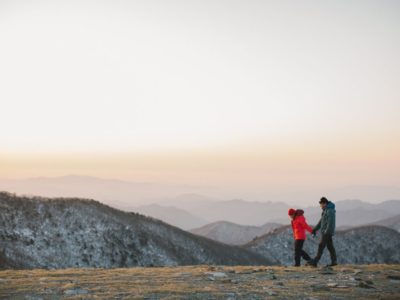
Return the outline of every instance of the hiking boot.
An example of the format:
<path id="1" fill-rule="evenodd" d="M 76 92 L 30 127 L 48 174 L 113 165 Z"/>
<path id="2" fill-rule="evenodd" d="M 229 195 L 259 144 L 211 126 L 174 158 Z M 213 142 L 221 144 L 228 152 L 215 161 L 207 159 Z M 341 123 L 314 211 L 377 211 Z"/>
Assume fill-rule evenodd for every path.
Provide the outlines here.
<path id="1" fill-rule="evenodd" d="M 337 266 L 337 263 L 336 262 L 332 262 L 332 263 L 325 266 L 330 267 Z"/>
<path id="2" fill-rule="evenodd" d="M 306 264 L 308 266 L 317 267 L 317 262 L 314 260 L 313 259 L 309 260 Z"/>

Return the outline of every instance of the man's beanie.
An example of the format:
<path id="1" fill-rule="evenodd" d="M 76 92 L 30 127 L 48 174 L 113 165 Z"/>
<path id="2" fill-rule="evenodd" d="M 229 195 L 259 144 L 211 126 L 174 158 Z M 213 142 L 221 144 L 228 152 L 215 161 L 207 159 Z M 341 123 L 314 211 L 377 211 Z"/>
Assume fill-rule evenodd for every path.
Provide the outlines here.
<path id="1" fill-rule="evenodd" d="M 323 197 L 322 197 L 319 202 L 320 204 L 323 203 L 328 203 L 328 202 L 327 198 Z"/>
<path id="2" fill-rule="evenodd" d="M 293 209 L 291 207 L 288 211 L 288 215 L 291 216 L 289 215 L 293 215 L 297 212 Z"/>

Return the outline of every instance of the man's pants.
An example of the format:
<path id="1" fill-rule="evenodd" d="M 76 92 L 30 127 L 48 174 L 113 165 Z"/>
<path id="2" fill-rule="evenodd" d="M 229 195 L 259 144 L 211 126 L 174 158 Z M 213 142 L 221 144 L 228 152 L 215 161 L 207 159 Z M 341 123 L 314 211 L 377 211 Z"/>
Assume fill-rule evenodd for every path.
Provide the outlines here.
<path id="1" fill-rule="evenodd" d="M 306 261 L 309 261 L 311 259 L 310 257 L 303 249 L 304 240 L 295 240 L 295 245 L 294 243 L 295 249 L 295 264 L 296 266 L 300 266 L 300 261 L 302 256 Z"/>
<path id="2" fill-rule="evenodd" d="M 330 234 L 323 234 L 321 238 L 321 240 L 319 244 L 318 251 L 317 255 L 314 260 L 317 262 L 319 261 L 325 248 L 326 247 L 327 247 L 330 253 L 331 261 L 333 263 L 337 263 L 337 261 L 336 252 L 333 244 L 332 235 Z"/>

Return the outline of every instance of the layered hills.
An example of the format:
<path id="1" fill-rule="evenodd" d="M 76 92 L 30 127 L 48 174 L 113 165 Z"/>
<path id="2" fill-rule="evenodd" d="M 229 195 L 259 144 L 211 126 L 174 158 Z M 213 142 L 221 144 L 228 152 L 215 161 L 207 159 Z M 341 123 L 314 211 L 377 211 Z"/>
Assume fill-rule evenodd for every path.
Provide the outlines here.
<path id="1" fill-rule="evenodd" d="M 293 264 L 293 239 L 291 226 L 276 227 L 280 225 L 267 223 L 262 227 L 243 226 L 226 222 L 218 222 L 202 228 L 203 234 L 221 241 L 216 241 L 185 231 L 156 219 L 135 213 L 121 211 L 93 200 L 70 198 L 23 197 L 1 191 L 0 196 L 0 268 L 44 268 L 97 267 L 107 268 L 141 266 L 170 266 L 203 264 L 232 265 L 268 265 L 272 264 L 289 265 Z M 400 233 L 396 230 L 399 218 L 391 218 L 381 222 L 390 225 L 395 229 L 374 225 L 363 226 L 337 231 L 334 238 L 339 264 L 400 263 Z M 305 250 L 312 256 L 316 255 L 319 239 L 308 238 L 305 244 Z M 240 244 L 258 235 L 255 239 L 243 246 L 232 246 L 225 243 Z M 329 255 L 326 249 L 321 264 L 329 263 Z M 261 229 L 270 233 L 261 236 L 262 231 L 254 232 Z"/>
<path id="2" fill-rule="evenodd" d="M 0 195 L 0 268 L 58 268 L 81 267 L 103 267 L 108 268 L 138 266 L 164 266 L 206 264 L 241 265 L 264 264 L 270 264 L 270 260 L 248 250 L 238 247 L 230 246 L 201 237 L 192 234 L 158 220 L 137 214 L 120 211 L 92 200 L 74 199 L 58 199 L 19 197 L 2 191 Z"/>
<path id="3" fill-rule="evenodd" d="M 218 241 L 228 244 L 235 245 L 242 245 L 247 243 L 259 236 L 262 236 L 268 233 L 272 230 L 278 228 L 282 226 L 282 224 L 274 223 L 267 223 L 260 226 L 248 226 L 236 224 L 231 222 L 223 221 L 219 221 L 192 230 L 189 232 L 202 236 Z"/>

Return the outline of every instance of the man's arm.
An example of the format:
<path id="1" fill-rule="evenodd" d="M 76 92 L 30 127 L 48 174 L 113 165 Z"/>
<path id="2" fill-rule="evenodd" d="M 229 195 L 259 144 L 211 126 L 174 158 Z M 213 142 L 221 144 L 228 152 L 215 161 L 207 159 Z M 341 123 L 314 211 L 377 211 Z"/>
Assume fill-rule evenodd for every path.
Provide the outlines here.
<path id="1" fill-rule="evenodd" d="M 321 225 L 321 218 L 315 227 L 314 225 L 313 231 L 312 229 L 312 234 L 314 234 L 320 229 Z"/>
<path id="2" fill-rule="evenodd" d="M 334 229 L 335 223 L 335 214 L 334 210 L 330 209 L 328 209 L 327 214 L 327 226 L 326 233 L 333 234 L 335 227 Z"/>

